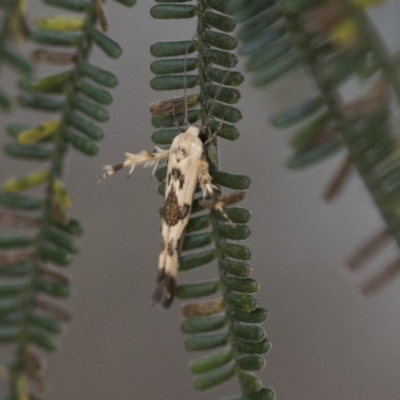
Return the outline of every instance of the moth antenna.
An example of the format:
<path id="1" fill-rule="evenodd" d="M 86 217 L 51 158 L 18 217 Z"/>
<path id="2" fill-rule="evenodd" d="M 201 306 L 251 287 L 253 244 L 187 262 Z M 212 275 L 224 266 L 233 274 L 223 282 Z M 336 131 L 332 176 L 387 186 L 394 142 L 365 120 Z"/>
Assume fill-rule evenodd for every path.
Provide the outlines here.
<path id="1" fill-rule="evenodd" d="M 216 131 L 212 134 L 210 136 L 204 143 L 205 147 L 208 143 L 212 142 L 217 135 L 220 130 L 222 127 L 223 123 L 223 119 L 222 119 Z"/>
<path id="2" fill-rule="evenodd" d="M 173 104 L 173 111 L 172 115 L 173 113 L 174 124 L 176 128 L 177 128 L 180 133 L 181 129 L 181 128 L 176 118 L 175 110 L 175 106 Z M 185 100 L 186 102 L 186 97 Z M 186 108 L 186 105 L 185 106 Z"/>
<path id="3" fill-rule="evenodd" d="M 187 58 L 189 49 L 192 43 L 196 37 L 198 33 L 196 32 L 194 36 L 191 39 L 187 47 L 186 46 L 184 61 L 184 109 L 185 107 L 184 123 L 186 128 L 185 130 L 189 127 L 188 114 L 187 93 Z"/>
<path id="4" fill-rule="evenodd" d="M 227 71 L 222 80 L 220 85 L 217 90 L 214 97 L 211 102 L 210 107 L 207 114 L 204 125 L 206 126 L 211 116 L 211 113 L 216 102 L 218 95 L 222 89 L 225 82 L 233 67 L 231 64 Z"/>

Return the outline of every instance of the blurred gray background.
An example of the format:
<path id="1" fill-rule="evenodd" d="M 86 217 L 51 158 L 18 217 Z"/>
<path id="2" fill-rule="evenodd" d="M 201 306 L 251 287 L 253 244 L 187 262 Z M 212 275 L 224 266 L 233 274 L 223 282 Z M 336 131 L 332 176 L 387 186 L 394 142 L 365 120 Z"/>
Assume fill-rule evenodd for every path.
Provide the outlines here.
<path id="1" fill-rule="evenodd" d="M 269 309 L 271 316 L 265 327 L 273 348 L 266 357 L 267 364 L 260 374 L 265 384 L 276 389 L 279 400 L 392 400 L 400 398 L 400 312 L 400 282 L 395 283 L 377 297 L 365 300 L 359 293 L 359 284 L 398 252 L 393 245 L 364 271 L 356 275 L 345 270 L 344 261 L 361 241 L 383 225 L 362 183 L 355 174 L 343 196 L 332 205 L 324 204 L 319 195 L 340 160 L 335 158 L 308 170 L 294 173 L 287 170 L 284 165 L 290 153 L 288 146 L 289 132 L 276 131 L 267 124 L 268 116 L 302 100 L 314 90 L 312 84 L 304 79 L 305 73 L 300 71 L 262 91 L 251 87 L 251 76 L 241 87 L 242 99 L 239 105 L 244 117 L 240 124 L 241 138 L 235 143 L 220 140 L 222 170 L 250 175 L 252 184 L 244 204 L 253 212 L 252 235 L 248 243 L 253 253 L 254 277 L 261 282 L 259 304 Z M 48 357 L 48 374 L 52 387 L 48 398 L 60 400 L 156 399 L 215 399 L 239 392 L 235 380 L 207 393 L 195 393 L 187 363 L 195 356 L 185 351 L 179 325 L 181 318 L 179 300 L 167 311 L 151 308 L 150 297 L 155 283 L 160 237 L 160 220 L 158 211 L 163 199 L 156 194 L 156 179 L 150 180 L 151 170 L 137 169 L 128 182 L 124 171 L 98 186 L 97 181 L 103 165 L 121 162 L 124 151 L 135 152 L 152 148 L 149 106 L 151 102 L 168 97 L 166 93 L 157 93 L 151 90 L 148 83 L 151 78 L 149 46 L 156 41 L 186 39 L 192 36 L 195 28 L 190 22 L 153 21 L 148 13 L 153 1 L 138 0 L 138 4 L 131 10 L 112 2 L 106 3 L 110 25 L 110 35 L 123 45 L 124 53 L 118 62 L 109 59 L 96 49 L 92 61 L 118 74 L 120 85 L 112 92 L 115 100 L 109 109 L 112 118 L 104 127 L 108 136 L 101 142 L 101 153 L 93 160 L 71 150 L 66 171 L 66 182 L 74 203 L 71 215 L 81 220 L 86 230 L 82 240 L 84 247 L 71 266 L 76 292 L 69 305 L 75 309 L 75 318 L 63 340 L 63 350 Z M 374 8 L 372 15 L 393 49 L 400 49 L 399 3 L 392 0 L 383 8 Z M 19 175 L 37 165 L 11 161 L 2 156 L 0 166 L 1 182 L 11 175 Z M 43 114 L 41 119 L 25 110 L 1 117 L 2 130 L 11 121 L 38 122 L 52 117 Z M 31 18 L 44 13 L 57 14 L 58 10 L 31 1 Z M 215 276 L 213 267 L 191 274 L 197 278 Z M 3 68 L 1 83 L 14 81 L 14 75 Z M 193 280 L 192 276 L 181 274 L 180 281 Z M 8 140 L 1 135 L 2 144 Z"/>

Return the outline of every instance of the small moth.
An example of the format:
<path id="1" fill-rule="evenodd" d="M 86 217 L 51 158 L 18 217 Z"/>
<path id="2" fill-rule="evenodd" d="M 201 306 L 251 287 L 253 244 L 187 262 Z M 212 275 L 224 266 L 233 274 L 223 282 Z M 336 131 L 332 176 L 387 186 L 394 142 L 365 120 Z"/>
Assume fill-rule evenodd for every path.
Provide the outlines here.
<path id="1" fill-rule="evenodd" d="M 158 304 L 167 309 L 171 304 L 177 290 L 177 278 L 179 267 L 179 259 L 186 229 L 191 211 L 194 194 L 198 184 L 204 197 L 211 197 L 210 202 L 204 208 L 213 208 L 221 212 L 226 217 L 223 211 L 225 201 L 217 201 L 218 197 L 215 192 L 216 187 L 212 183 L 207 160 L 206 145 L 213 140 L 219 129 L 208 136 L 206 125 L 202 128 L 188 123 L 188 108 L 195 106 L 200 100 L 198 95 L 187 95 L 185 86 L 184 98 L 171 99 L 155 103 L 150 107 L 153 115 L 161 116 L 174 115 L 176 111 L 185 111 L 185 125 L 187 129 L 175 137 L 169 149 L 165 150 L 158 148 L 153 153 L 145 151 L 135 154 L 125 153 L 126 157 L 125 161 L 114 166 L 104 166 L 105 171 L 100 180 L 110 176 L 122 168 L 130 167 L 130 174 L 137 165 L 152 166 L 156 169 L 159 163 L 168 162 L 166 181 L 165 202 L 162 229 L 161 251 L 159 257 L 157 284 L 155 291 L 152 297 L 153 304 Z M 211 104 L 206 118 L 208 122 L 217 94 Z M 239 202 L 245 196 L 237 196 Z M 228 69 L 226 77 L 230 73 Z"/>
<path id="2" fill-rule="evenodd" d="M 137 154 L 126 153 L 126 160 L 122 163 L 112 166 L 104 166 L 105 172 L 100 179 L 100 181 L 112 175 L 119 170 L 126 167 L 130 167 L 132 172 L 137 165 L 152 166 L 156 168 L 158 164 L 168 162 L 166 185 L 164 213 L 162 227 L 162 238 L 158 269 L 157 286 L 152 298 L 154 304 L 159 304 L 166 308 L 170 306 L 175 295 L 177 284 L 177 277 L 179 266 L 179 259 L 185 231 L 188 221 L 197 184 L 199 184 L 204 197 L 208 196 L 215 197 L 215 188 L 212 183 L 209 173 L 209 167 L 206 160 L 204 144 L 207 136 L 204 129 L 191 124 L 186 131 L 176 136 L 168 150 L 157 148 L 154 153 L 143 151 Z"/>

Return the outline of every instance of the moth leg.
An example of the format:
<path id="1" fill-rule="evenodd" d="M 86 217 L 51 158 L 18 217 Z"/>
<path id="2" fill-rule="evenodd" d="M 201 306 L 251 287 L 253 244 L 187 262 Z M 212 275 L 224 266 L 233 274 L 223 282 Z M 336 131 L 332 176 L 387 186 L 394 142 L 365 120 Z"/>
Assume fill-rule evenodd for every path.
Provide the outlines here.
<path id="1" fill-rule="evenodd" d="M 212 180 L 210 175 L 209 172 L 209 166 L 206 160 L 201 160 L 199 166 L 198 174 L 199 184 L 202 191 L 204 197 L 208 194 L 211 196 L 215 195 L 214 194 L 214 190 L 216 187 L 212 184 Z"/>
<path id="2" fill-rule="evenodd" d="M 237 191 L 229 193 L 229 194 L 200 201 L 200 205 L 208 209 L 213 209 L 221 213 L 227 222 L 233 225 L 233 222 L 229 218 L 225 210 L 226 207 L 236 204 L 243 200 L 246 196 L 246 192 L 242 191 Z"/>
<path id="3" fill-rule="evenodd" d="M 137 154 L 125 153 L 126 157 L 125 161 L 119 164 L 113 166 L 109 165 L 104 166 L 103 169 L 105 170 L 104 174 L 100 177 L 99 182 L 108 177 L 112 175 L 116 172 L 126 167 L 131 167 L 129 175 L 133 172 L 134 168 L 138 165 L 144 165 L 144 167 L 154 166 L 156 168 L 159 162 L 165 162 L 169 159 L 170 150 L 168 149 L 166 150 L 156 147 L 156 151 L 153 153 L 146 151 L 142 151 Z"/>
<path id="4" fill-rule="evenodd" d="M 215 132 L 211 134 L 211 130 L 210 133 L 210 137 L 206 140 L 204 144 L 205 146 L 214 140 L 218 133 L 221 129 L 223 125 L 223 120 L 222 120 L 219 125 Z"/>
<path id="5" fill-rule="evenodd" d="M 173 103 L 172 105 L 172 109 L 173 121 L 174 119 L 173 123 L 175 127 L 178 131 L 179 132 L 181 133 L 182 132 L 182 128 L 179 123 L 176 117 L 175 109 L 175 105 Z"/>

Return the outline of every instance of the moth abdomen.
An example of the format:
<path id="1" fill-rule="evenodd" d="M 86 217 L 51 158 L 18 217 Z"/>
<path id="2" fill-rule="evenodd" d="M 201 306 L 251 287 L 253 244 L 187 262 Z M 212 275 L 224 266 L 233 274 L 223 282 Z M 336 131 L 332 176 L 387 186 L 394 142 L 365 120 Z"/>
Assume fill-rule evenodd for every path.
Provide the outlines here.
<path id="1" fill-rule="evenodd" d="M 164 308 L 169 308 L 175 296 L 177 288 L 177 282 L 176 277 L 165 271 L 165 269 L 158 270 L 157 281 L 157 285 L 152 297 L 152 304 L 161 306 Z"/>

